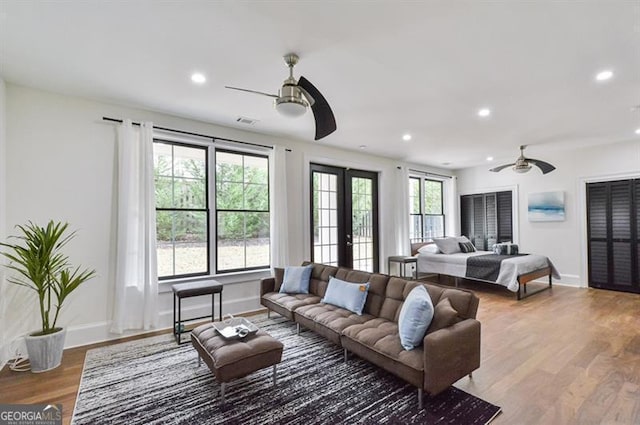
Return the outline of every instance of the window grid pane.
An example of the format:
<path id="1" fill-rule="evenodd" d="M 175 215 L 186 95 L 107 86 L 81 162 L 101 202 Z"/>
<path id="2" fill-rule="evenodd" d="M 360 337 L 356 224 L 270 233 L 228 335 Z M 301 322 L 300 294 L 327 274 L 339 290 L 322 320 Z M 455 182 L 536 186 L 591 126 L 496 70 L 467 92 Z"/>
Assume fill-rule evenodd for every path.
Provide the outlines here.
<path id="1" fill-rule="evenodd" d="M 443 182 L 434 180 L 430 180 L 423 177 L 409 177 L 409 211 L 410 215 L 409 226 L 409 237 L 412 242 L 422 241 L 438 237 L 443 237 L 445 233 L 444 224 L 443 201 Z"/>
<path id="2" fill-rule="evenodd" d="M 158 276 L 160 279 L 209 274 L 209 224 L 207 202 L 207 150 L 202 147 L 192 147 L 161 141 L 154 141 L 154 163 L 156 206 L 156 226 L 158 269 Z"/>
<path id="3" fill-rule="evenodd" d="M 217 258 L 216 267 L 218 272 L 225 272 L 270 267 L 270 234 L 268 157 L 225 151 L 216 151 L 216 224 Z"/>

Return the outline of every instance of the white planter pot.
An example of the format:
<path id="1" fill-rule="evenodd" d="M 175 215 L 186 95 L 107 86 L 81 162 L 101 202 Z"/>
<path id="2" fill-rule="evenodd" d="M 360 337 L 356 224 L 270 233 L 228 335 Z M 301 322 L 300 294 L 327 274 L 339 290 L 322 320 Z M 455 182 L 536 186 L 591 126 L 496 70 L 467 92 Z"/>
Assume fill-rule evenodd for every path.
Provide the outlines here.
<path id="1" fill-rule="evenodd" d="M 40 336 L 27 335 L 25 338 L 27 350 L 32 372 L 36 373 L 45 372 L 54 369 L 60 365 L 62 358 L 66 333 L 66 329 L 61 327 L 60 331 L 51 334 Z"/>

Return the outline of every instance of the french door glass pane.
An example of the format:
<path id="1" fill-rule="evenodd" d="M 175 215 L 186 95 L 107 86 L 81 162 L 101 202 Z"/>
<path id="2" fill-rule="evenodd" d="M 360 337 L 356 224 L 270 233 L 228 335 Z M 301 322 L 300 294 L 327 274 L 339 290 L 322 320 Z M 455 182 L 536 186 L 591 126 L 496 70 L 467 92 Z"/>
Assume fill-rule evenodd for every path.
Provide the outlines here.
<path id="1" fill-rule="evenodd" d="M 373 212 L 372 207 L 373 203 L 372 180 L 368 178 L 352 177 L 351 181 L 352 193 L 352 230 L 353 256 L 353 269 L 373 272 Z"/>
<path id="2" fill-rule="evenodd" d="M 313 171 L 313 244 L 314 248 L 313 257 L 314 262 L 333 265 L 338 265 L 338 257 L 337 253 L 338 241 L 337 232 L 338 228 L 337 215 L 337 176 L 333 174 Z"/>

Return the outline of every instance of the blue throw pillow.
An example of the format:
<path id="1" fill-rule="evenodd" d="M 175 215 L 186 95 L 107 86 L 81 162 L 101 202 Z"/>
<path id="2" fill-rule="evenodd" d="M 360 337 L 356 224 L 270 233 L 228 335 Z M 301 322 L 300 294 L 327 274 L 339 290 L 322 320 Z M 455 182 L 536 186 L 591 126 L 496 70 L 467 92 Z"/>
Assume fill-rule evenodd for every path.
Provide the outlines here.
<path id="1" fill-rule="evenodd" d="M 431 299 L 426 289 L 423 285 L 419 285 L 411 291 L 405 300 L 400 312 L 398 325 L 400 338 L 402 347 L 407 350 L 411 350 L 421 345 L 426 332 L 434 316 L 434 307 Z"/>
<path id="2" fill-rule="evenodd" d="M 283 281 L 279 293 L 302 294 L 309 294 L 309 287 L 310 279 L 313 267 L 311 264 L 307 266 L 295 267 L 286 267 L 284 273 Z"/>
<path id="3" fill-rule="evenodd" d="M 331 275 L 325 295 L 321 302 L 330 304 L 344 308 L 357 314 L 361 315 L 365 304 L 370 284 L 368 283 L 352 283 L 340 280 L 332 276 Z"/>

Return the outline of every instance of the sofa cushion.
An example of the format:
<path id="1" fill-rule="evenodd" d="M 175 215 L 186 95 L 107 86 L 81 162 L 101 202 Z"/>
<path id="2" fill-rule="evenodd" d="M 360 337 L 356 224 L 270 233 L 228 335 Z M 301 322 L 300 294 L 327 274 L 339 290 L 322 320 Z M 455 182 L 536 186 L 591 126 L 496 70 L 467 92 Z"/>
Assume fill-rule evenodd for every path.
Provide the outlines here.
<path id="1" fill-rule="evenodd" d="M 321 302 L 344 308 L 357 314 L 361 315 L 365 304 L 369 287 L 369 283 L 351 283 L 332 277 L 331 277 L 329 281 L 328 287 L 324 297 Z"/>
<path id="2" fill-rule="evenodd" d="M 276 292 L 280 292 L 280 289 L 283 282 L 285 269 L 283 268 L 274 268 L 274 289 Z"/>
<path id="3" fill-rule="evenodd" d="M 436 331 L 453 325 L 461 320 L 456 310 L 452 306 L 449 298 L 444 298 L 434 307 L 434 315 L 426 334 L 432 333 Z"/>
<path id="4" fill-rule="evenodd" d="M 296 267 L 286 267 L 285 269 L 283 281 L 279 292 L 291 294 L 309 294 L 309 283 L 313 266 L 309 265 L 308 266 Z"/>
<path id="5" fill-rule="evenodd" d="M 401 344 L 397 323 L 381 318 L 374 318 L 363 323 L 350 326 L 343 330 L 343 337 L 348 338 L 362 344 L 368 348 L 393 360 L 418 371 L 424 370 L 423 357 L 423 349 L 420 347 L 410 351 L 405 350 Z"/>
<path id="6" fill-rule="evenodd" d="M 421 345 L 425 334 L 434 316 L 434 307 L 425 286 L 419 285 L 410 291 L 401 309 L 398 322 L 400 340 L 403 347 L 407 350 L 412 350 Z"/>
<path id="7" fill-rule="evenodd" d="M 321 264 L 311 263 L 306 261 L 302 264 L 303 266 L 310 265 L 313 267 L 309 286 L 309 293 L 322 297 L 325 295 L 326 290 L 330 276 L 335 276 L 338 271 L 337 267 Z"/>
<path id="8" fill-rule="evenodd" d="M 309 320 L 314 322 L 314 326 L 315 330 L 339 344 L 340 335 L 344 329 L 350 326 L 363 323 L 374 318 L 373 316 L 366 314 L 358 315 L 348 310 L 330 304 L 321 303 L 299 307 L 295 310 L 295 314 Z M 321 331 L 320 327 L 330 330 L 331 334 Z"/>
<path id="9" fill-rule="evenodd" d="M 293 311 L 302 306 L 320 303 L 320 297 L 310 294 L 287 294 L 276 292 L 272 292 L 263 295 L 261 301 L 263 305 L 276 312 L 290 319 L 293 319 Z"/>

